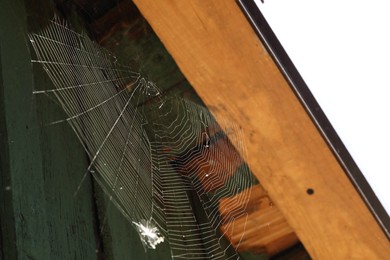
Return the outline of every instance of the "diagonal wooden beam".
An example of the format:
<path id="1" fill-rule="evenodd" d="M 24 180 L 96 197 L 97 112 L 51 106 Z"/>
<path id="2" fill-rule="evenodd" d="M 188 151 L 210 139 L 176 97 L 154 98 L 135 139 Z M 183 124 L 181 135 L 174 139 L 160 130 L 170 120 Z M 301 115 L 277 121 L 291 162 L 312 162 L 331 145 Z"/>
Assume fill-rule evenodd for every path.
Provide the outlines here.
<path id="1" fill-rule="evenodd" d="M 182 71 L 215 116 L 219 122 L 223 122 L 222 118 L 233 120 L 246 131 L 247 154 L 246 159 L 255 174 L 284 215 L 314 259 L 347 259 L 352 258 L 375 259 L 386 259 L 390 254 L 389 242 L 358 194 L 294 94 L 256 36 L 234 0 L 133 0 L 174 58 Z M 305 191 L 310 188 L 314 190 L 314 194 L 310 195 Z"/>

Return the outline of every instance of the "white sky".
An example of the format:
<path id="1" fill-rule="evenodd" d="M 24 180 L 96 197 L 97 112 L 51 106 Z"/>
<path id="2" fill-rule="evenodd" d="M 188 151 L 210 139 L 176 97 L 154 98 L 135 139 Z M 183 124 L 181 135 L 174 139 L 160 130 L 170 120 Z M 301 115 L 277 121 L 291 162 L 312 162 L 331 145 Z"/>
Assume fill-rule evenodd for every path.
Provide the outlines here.
<path id="1" fill-rule="evenodd" d="M 312 92 L 371 186 L 390 216 L 390 65 L 390 2 L 383 0 L 338 0 L 317 1 L 309 0 L 265 0 L 264 4 L 256 0 L 259 7 L 269 24 Z"/>

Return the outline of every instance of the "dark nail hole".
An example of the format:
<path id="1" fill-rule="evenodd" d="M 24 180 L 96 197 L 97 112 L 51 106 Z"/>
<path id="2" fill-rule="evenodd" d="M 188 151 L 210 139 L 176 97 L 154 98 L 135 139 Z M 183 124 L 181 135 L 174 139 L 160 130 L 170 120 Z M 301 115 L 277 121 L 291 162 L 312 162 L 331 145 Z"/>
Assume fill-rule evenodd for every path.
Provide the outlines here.
<path id="1" fill-rule="evenodd" d="M 306 192 L 307 192 L 308 195 L 313 195 L 314 194 L 314 190 L 312 188 L 308 188 Z"/>

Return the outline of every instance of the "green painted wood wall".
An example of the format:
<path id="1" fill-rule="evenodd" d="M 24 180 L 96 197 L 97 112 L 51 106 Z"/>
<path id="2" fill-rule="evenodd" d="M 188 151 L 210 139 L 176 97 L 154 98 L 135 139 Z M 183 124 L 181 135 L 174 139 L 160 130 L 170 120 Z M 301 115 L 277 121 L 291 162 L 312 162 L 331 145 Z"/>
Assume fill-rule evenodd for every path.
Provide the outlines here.
<path id="1" fill-rule="evenodd" d="M 1 61 L 1 110 L 0 114 L 1 122 L 1 164 L 1 184 L 1 212 L 2 258 L 7 259 L 95 259 L 98 240 L 96 234 L 95 204 L 92 195 L 93 188 L 91 180 L 87 177 L 76 198 L 73 194 L 81 179 L 87 163 L 86 157 L 68 125 L 64 124 L 47 127 L 42 126 L 40 122 L 49 122 L 55 118 L 64 117 L 61 108 L 50 100 L 31 94 L 36 85 L 52 85 L 44 74 L 32 66 L 29 46 L 26 33 L 32 16 L 23 1 L 0 1 L 1 35 L 0 39 Z M 41 5 L 40 14 L 47 17 L 50 5 Z"/>

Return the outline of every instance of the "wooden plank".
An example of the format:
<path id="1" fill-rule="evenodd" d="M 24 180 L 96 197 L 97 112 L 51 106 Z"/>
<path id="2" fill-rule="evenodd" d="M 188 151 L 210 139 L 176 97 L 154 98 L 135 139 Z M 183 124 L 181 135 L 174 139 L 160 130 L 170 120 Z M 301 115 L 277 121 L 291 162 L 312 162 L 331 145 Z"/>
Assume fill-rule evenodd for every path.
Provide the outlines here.
<path id="1" fill-rule="evenodd" d="M 0 25 L 1 29 L 0 44 L 1 69 L 0 86 L 0 102 L 1 106 L 0 117 L 1 134 L 0 141 L 0 186 L 1 206 L 0 210 L 2 242 L 1 246 L 4 259 L 96 259 L 96 246 L 94 206 L 91 181 L 87 177 L 75 198 L 73 195 L 83 177 L 87 163 L 82 147 L 68 125 L 44 126 L 44 122 L 49 123 L 65 116 L 60 107 L 46 97 L 33 96 L 33 90 L 36 86 L 53 88 L 42 69 L 32 65 L 27 35 L 27 26 L 36 26 L 42 19 L 47 22 L 52 13 L 48 1 L 18 1 L 0 1 Z M 39 14 L 40 19 L 36 19 Z"/>
<path id="2" fill-rule="evenodd" d="M 223 198 L 219 202 L 219 211 L 223 222 L 229 221 L 226 219 L 227 215 L 234 217 L 234 212 L 239 212 L 243 210 L 249 213 L 264 208 L 268 207 L 272 203 L 263 188 L 262 189 L 261 185 L 256 185 L 232 197 Z M 236 202 L 241 201 L 244 199 L 248 199 L 247 204 L 242 204 Z"/>
<path id="3" fill-rule="evenodd" d="M 305 111 L 255 34 L 234 0 L 190 0 L 186 1 L 176 0 L 165 1 L 159 0 L 134 0 L 137 6 L 170 52 L 184 74 L 213 113 L 219 122 L 223 122 L 222 118 L 228 118 L 236 123 L 246 131 L 247 155 L 246 159 L 253 171 L 296 232 L 313 258 L 318 259 L 344 259 L 349 258 L 386 259 L 390 254 L 389 242 Z M 308 188 L 314 189 L 314 194 L 310 195 L 306 193 Z"/>
<path id="4" fill-rule="evenodd" d="M 256 185 L 232 197 L 224 198 L 220 200 L 219 206 L 219 210 L 223 224 L 221 227 L 221 233 L 225 233 L 231 242 L 240 252 L 245 251 L 249 251 L 259 253 L 265 252 L 270 255 L 274 255 L 298 243 L 298 239 L 294 232 L 287 222 L 280 211 L 276 208 L 260 185 Z M 249 200 L 246 206 L 236 202 L 243 198 L 249 196 Z M 245 207 L 246 216 L 242 214 L 243 207 Z M 234 225 L 234 230 L 229 230 L 229 226 Z M 243 235 L 241 231 L 245 231 Z"/>
<path id="5" fill-rule="evenodd" d="M 275 207 L 269 206 L 258 209 L 247 216 L 236 219 L 230 223 L 222 225 L 221 231 L 226 234 L 231 242 L 237 249 L 238 246 L 238 251 L 249 251 L 259 253 L 265 252 L 270 255 L 274 255 L 298 243 L 298 239 L 291 228 L 286 221 L 279 210 Z M 229 225 L 233 223 L 236 230 L 245 230 L 244 234 L 229 232 Z M 264 197 L 263 200 L 267 200 Z"/>

